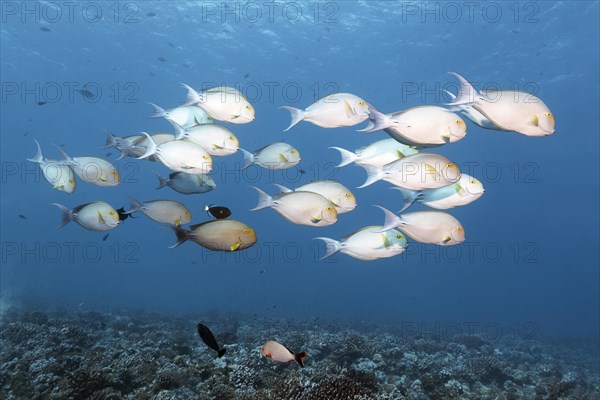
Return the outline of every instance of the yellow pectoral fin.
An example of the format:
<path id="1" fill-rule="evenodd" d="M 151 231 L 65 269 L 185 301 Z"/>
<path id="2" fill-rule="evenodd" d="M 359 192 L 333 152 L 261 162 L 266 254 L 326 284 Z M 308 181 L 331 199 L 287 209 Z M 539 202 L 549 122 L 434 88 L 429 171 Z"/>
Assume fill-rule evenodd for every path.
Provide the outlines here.
<path id="1" fill-rule="evenodd" d="M 223 149 L 223 147 L 216 144 L 214 144 L 212 145 L 213 149 Z"/>
<path id="2" fill-rule="evenodd" d="M 231 115 L 231 119 L 233 119 L 231 120 L 239 118 L 241 115 L 242 114 L 239 114 L 235 115 Z"/>
<path id="3" fill-rule="evenodd" d="M 321 218 L 317 218 L 313 217 L 312 219 L 311 217 L 311 221 L 313 224 L 317 224 L 322 220 Z"/>
<path id="4" fill-rule="evenodd" d="M 288 163 L 289 160 L 281 153 L 279 153 L 279 160 L 284 163 Z"/>
<path id="5" fill-rule="evenodd" d="M 456 194 L 457 192 L 460 196 L 464 196 L 466 195 L 466 191 L 465 190 L 460 184 L 456 183 L 454 186 L 455 188 Z"/>
<path id="6" fill-rule="evenodd" d="M 54 187 L 52 188 L 57 189 L 61 189 L 65 186 L 61 184 L 57 184 L 52 186 Z"/>
<path id="7" fill-rule="evenodd" d="M 401 158 L 405 157 L 404 153 L 400 152 L 402 151 L 397 150 L 396 152 L 398 157 Z"/>
<path id="8" fill-rule="evenodd" d="M 182 219 L 178 218 L 174 221 L 175 226 L 180 226 L 181 224 L 181 220 Z"/>
<path id="9" fill-rule="evenodd" d="M 449 242 L 451 240 L 451 236 L 446 236 L 442 242 L 445 244 Z"/>
<path id="10" fill-rule="evenodd" d="M 238 240 L 237 242 L 233 244 L 230 248 L 230 251 L 236 251 L 241 246 L 241 242 Z"/>
<path id="11" fill-rule="evenodd" d="M 539 126 L 539 120 L 537 116 L 535 115 L 531 118 L 530 123 L 535 126 Z"/>
<path id="12" fill-rule="evenodd" d="M 100 176 L 98 179 L 99 181 L 106 182 L 108 181 L 107 177 Z"/>
<path id="13" fill-rule="evenodd" d="M 380 234 L 382 235 L 383 243 L 383 247 L 386 248 L 392 245 L 392 244 L 389 240 L 385 233 Z"/>
<path id="14" fill-rule="evenodd" d="M 98 221 L 98 222 L 102 224 L 106 224 L 106 222 L 100 211 L 97 211 Z"/>
<path id="15" fill-rule="evenodd" d="M 344 106 L 347 116 L 350 118 L 356 115 L 356 113 L 353 109 L 348 102 L 349 101 L 344 101 Z"/>
<path id="16" fill-rule="evenodd" d="M 425 167 L 427 172 L 430 173 L 435 173 L 437 172 L 435 168 L 431 164 L 427 163 L 426 162 Z"/>

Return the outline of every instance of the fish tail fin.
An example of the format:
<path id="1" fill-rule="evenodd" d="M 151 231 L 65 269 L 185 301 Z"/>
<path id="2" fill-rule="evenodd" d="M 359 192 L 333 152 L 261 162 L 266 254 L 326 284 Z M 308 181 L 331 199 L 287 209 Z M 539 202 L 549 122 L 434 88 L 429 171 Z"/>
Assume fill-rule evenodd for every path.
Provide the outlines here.
<path id="1" fill-rule="evenodd" d="M 257 187 L 251 186 L 253 188 L 258 192 L 259 196 L 258 203 L 256 207 L 250 210 L 251 211 L 261 210 L 262 209 L 271 207 L 273 204 L 273 198 L 269 195 Z"/>
<path id="2" fill-rule="evenodd" d="M 224 356 L 226 352 L 226 348 L 222 348 L 218 350 L 218 358 L 220 358 Z"/>
<path id="3" fill-rule="evenodd" d="M 41 147 L 38 141 L 34 139 L 34 141 L 36 144 L 37 148 L 35 156 L 27 159 L 28 161 L 33 162 L 39 164 L 43 162 L 44 158 L 42 152 Z"/>
<path id="4" fill-rule="evenodd" d="M 383 130 L 392 126 L 393 122 L 389 116 L 382 113 L 373 107 L 369 107 L 369 122 L 368 126 L 358 131 L 359 132 L 367 133 L 371 133 L 376 131 Z"/>
<path id="5" fill-rule="evenodd" d="M 405 189 L 398 187 L 392 187 L 389 189 L 398 190 L 402 193 L 403 199 L 403 205 L 401 209 L 398 213 L 402 213 L 410 207 L 418 200 L 422 193 L 422 191 L 414 191 Z"/>
<path id="6" fill-rule="evenodd" d="M 154 112 L 147 118 L 164 118 L 168 116 L 168 114 L 166 110 L 155 104 L 150 102 L 147 102 L 154 108 Z"/>
<path id="7" fill-rule="evenodd" d="M 126 211 L 125 214 L 133 214 L 131 213 L 142 211 L 143 207 L 143 204 L 137 200 L 130 196 L 129 195 L 130 203 L 130 210 Z"/>
<path id="8" fill-rule="evenodd" d="M 350 164 L 356 161 L 358 157 L 356 154 L 348 150 L 338 147 L 331 147 L 329 148 L 337 150 L 340 153 L 341 159 L 340 163 L 336 166 L 338 167 L 342 167 Z"/>
<path id="9" fill-rule="evenodd" d="M 254 163 L 255 159 L 255 157 L 252 153 L 245 150 L 241 148 L 238 149 L 242 152 L 244 159 L 244 165 L 243 163 L 242 169 L 246 169 L 247 168 Z"/>
<path id="10" fill-rule="evenodd" d="M 474 103 L 476 98 L 479 97 L 477 90 L 462 76 L 454 72 L 449 73 L 454 76 L 458 79 L 460 85 L 458 92 L 453 101 L 446 105 L 450 106 L 469 105 Z"/>
<path id="11" fill-rule="evenodd" d="M 366 170 L 367 174 L 367 178 L 365 182 L 360 186 L 357 188 L 363 188 L 368 186 L 382 179 L 384 179 L 383 178 L 385 174 L 384 170 L 375 166 L 367 165 L 360 165 Z"/>
<path id="12" fill-rule="evenodd" d="M 159 181 L 159 184 L 157 188 L 155 189 L 160 189 L 168 185 L 168 181 L 163 178 L 162 176 L 157 173 L 155 173 Z"/>
<path id="13" fill-rule="evenodd" d="M 301 368 L 304 368 L 304 364 L 303 359 L 307 357 L 308 357 L 308 353 L 304 351 L 293 355 L 296 362 L 300 365 Z"/>
<path id="14" fill-rule="evenodd" d="M 141 156 L 136 158 L 139 159 L 143 159 L 151 156 L 155 154 L 157 149 L 157 148 L 156 144 L 152 138 L 149 134 L 145 132 L 141 132 L 142 134 L 146 136 L 147 140 L 146 152 Z"/>
<path id="15" fill-rule="evenodd" d="M 116 147 L 117 143 L 117 139 L 116 136 L 109 131 L 105 129 L 105 131 L 107 135 L 107 137 L 105 145 L 101 147 L 103 149 L 112 147 Z"/>
<path id="16" fill-rule="evenodd" d="M 173 120 L 169 118 L 165 119 L 172 125 L 175 130 L 175 140 L 181 140 L 184 138 L 186 131 L 183 127 Z"/>
<path id="17" fill-rule="evenodd" d="M 277 187 L 278 190 L 282 193 L 289 193 L 293 191 L 285 186 L 279 184 L 273 183 L 273 185 Z"/>
<path id="18" fill-rule="evenodd" d="M 187 89 L 186 99 L 184 104 L 181 106 L 188 106 L 198 104 L 202 102 L 202 99 L 198 92 L 194 89 L 188 85 L 181 83 L 182 86 Z"/>
<path id="19" fill-rule="evenodd" d="M 53 203 L 51 204 L 59 208 L 61 212 L 61 224 L 56 228 L 60 228 L 64 226 L 73 220 L 73 211 L 67 207 L 64 206 L 58 203 Z"/>
<path id="20" fill-rule="evenodd" d="M 291 117 L 291 121 L 290 125 L 283 131 L 285 132 L 289 130 L 303 120 L 305 116 L 305 114 L 304 110 L 289 106 L 282 106 L 281 109 L 285 109 L 289 111 Z"/>
<path id="21" fill-rule="evenodd" d="M 314 239 L 318 239 L 324 241 L 326 246 L 326 254 L 319 259 L 322 260 L 329 257 L 338 252 L 341 250 L 342 246 L 341 242 L 340 242 L 336 240 L 324 237 L 317 237 Z"/>
<path id="22" fill-rule="evenodd" d="M 377 232 L 384 232 L 397 227 L 403 224 L 404 222 L 401 217 L 395 214 L 391 211 L 381 206 L 375 205 L 375 207 L 379 208 L 384 212 L 385 216 L 385 220 L 382 228 Z"/>
<path id="23" fill-rule="evenodd" d="M 189 240 L 191 232 L 182 228 L 178 226 L 168 226 L 168 228 L 172 229 L 174 232 L 176 236 L 177 240 L 175 244 L 171 246 L 168 247 L 170 248 L 174 248 L 179 246 Z"/>

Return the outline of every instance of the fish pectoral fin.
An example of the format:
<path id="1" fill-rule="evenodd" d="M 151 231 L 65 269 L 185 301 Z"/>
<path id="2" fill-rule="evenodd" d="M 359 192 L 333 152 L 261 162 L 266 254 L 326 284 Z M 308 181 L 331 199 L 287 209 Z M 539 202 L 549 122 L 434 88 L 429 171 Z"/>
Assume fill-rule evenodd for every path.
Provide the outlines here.
<path id="1" fill-rule="evenodd" d="M 312 219 L 311 217 L 311 221 L 313 224 L 317 224 L 323 219 L 319 217 L 317 218 L 318 217 L 313 217 Z"/>
<path id="2" fill-rule="evenodd" d="M 396 153 L 399 158 L 401 158 L 405 157 L 404 153 L 398 150 L 397 149 Z"/>
<path id="3" fill-rule="evenodd" d="M 351 118 L 357 115 L 357 114 L 355 111 L 345 99 L 344 103 L 344 107 L 348 118 Z"/>
<path id="4" fill-rule="evenodd" d="M 537 116 L 538 115 L 533 115 L 533 116 L 530 120 L 530 124 L 535 126 L 539 126 L 539 120 Z"/>
<path id="5" fill-rule="evenodd" d="M 441 136 L 442 140 L 446 143 L 449 143 L 450 142 L 450 138 L 451 138 L 449 133 L 445 133 L 447 134 L 442 134 Z"/>
<path id="6" fill-rule="evenodd" d="M 279 153 L 279 160 L 284 163 L 288 163 L 289 161 L 287 157 L 286 157 L 281 153 Z"/>
<path id="7" fill-rule="evenodd" d="M 234 251 L 238 250 L 241 245 L 241 241 L 239 239 L 237 242 L 233 244 L 230 248 L 230 251 Z"/>
<path id="8" fill-rule="evenodd" d="M 213 149 L 220 149 L 218 150 L 225 148 L 221 146 L 216 144 L 214 144 L 212 145 Z"/>
<path id="9" fill-rule="evenodd" d="M 98 180 L 103 182 L 107 182 L 109 180 L 105 177 L 101 176 L 97 178 L 99 179 Z"/>
<path id="10" fill-rule="evenodd" d="M 236 119 L 240 117 L 242 115 L 240 114 L 236 114 L 238 115 L 232 114 L 230 118 L 230 119 L 234 120 L 232 119 Z"/>
<path id="11" fill-rule="evenodd" d="M 437 172 L 435 168 L 435 167 L 428 163 L 425 163 L 425 168 L 428 173 L 435 173 Z"/>
<path id="12" fill-rule="evenodd" d="M 182 165 L 181 168 L 185 170 L 189 170 L 194 168 L 194 167 L 187 165 Z"/>
<path id="13" fill-rule="evenodd" d="M 455 187 L 455 189 L 456 193 L 462 197 L 466 196 L 467 194 L 465 190 L 460 184 L 456 183 L 454 187 Z"/>
<path id="14" fill-rule="evenodd" d="M 61 189 L 65 186 L 61 184 L 57 184 L 52 186 L 54 187 L 52 188 L 57 189 Z"/>
<path id="15" fill-rule="evenodd" d="M 97 212 L 98 222 L 104 225 L 106 225 L 106 222 L 100 211 L 98 210 Z"/>
<path id="16" fill-rule="evenodd" d="M 181 220 L 182 219 L 178 218 L 174 221 L 174 225 L 176 226 L 180 226 L 181 224 Z"/>
<path id="17" fill-rule="evenodd" d="M 386 234 L 385 233 L 381 233 L 382 239 L 383 239 L 383 243 L 382 247 L 385 248 L 387 248 L 391 246 L 392 244 L 389 240 Z"/>
<path id="18" fill-rule="evenodd" d="M 447 236 L 443 239 L 442 243 L 446 244 L 447 243 L 451 240 L 451 236 Z"/>

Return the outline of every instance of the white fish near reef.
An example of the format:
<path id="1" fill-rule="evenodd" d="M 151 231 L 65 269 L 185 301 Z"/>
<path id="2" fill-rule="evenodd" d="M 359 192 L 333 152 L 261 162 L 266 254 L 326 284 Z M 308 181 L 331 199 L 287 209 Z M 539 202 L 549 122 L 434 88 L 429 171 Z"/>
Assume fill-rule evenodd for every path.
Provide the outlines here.
<path id="1" fill-rule="evenodd" d="M 445 157 L 434 153 L 420 153 L 405 157 L 386 165 L 382 168 L 378 168 L 370 165 L 362 165 L 366 170 L 368 175 L 367 179 L 363 185 L 359 186 L 360 189 L 380 180 L 384 180 L 396 186 L 410 190 L 420 190 L 440 188 L 456 182 L 460 179 L 461 175 L 459 168 L 452 162 Z"/>
<path id="2" fill-rule="evenodd" d="M 190 226 L 190 230 L 186 230 L 179 227 L 171 227 L 174 231 L 177 237 L 177 242 L 171 248 L 177 247 L 188 240 L 191 240 L 200 245 L 210 250 L 231 252 L 243 250 L 252 246 L 256 243 L 257 239 L 255 231 L 250 227 L 242 222 L 230 219 L 218 219 Z"/>
<path id="3" fill-rule="evenodd" d="M 162 108 L 153 103 L 148 103 L 154 107 L 154 113 L 148 117 L 151 118 L 164 118 L 173 121 L 183 128 L 187 128 L 208 123 L 214 123 L 214 119 L 209 116 L 203 109 L 197 106 L 186 106 L 178 107 L 168 110 Z"/>
<path id="4" fill-rule="evenodd" d="M 76 182 L 74 174 L 70 167 L 59 161 L 47 159 L 43 156 L 41 148 L 37 140 L 34 140 L 37 146 L 36 156 L 27 160 L 36 163 L 40 166 L 45 179 L 56 189 L 66 193 L 74 193 L 76 186 Z"/>
<path id="5" fill-rule="evenodd" d="M 336 93 L 327 96 L 317 101 L 309 106 L 304 110 L 289 106 L 279 107 L 289 111 L 291 115 L 291 124 L 283 131 L 287 131 L 303 120 L 324 128 L 332 128 L 353 126 L 362 122 L 368 118 L 369 110 L 369 106 L 367 102 L 361 98 L 353 94 L 347 93 Z"/>
<path id="6" fill-rule="evenodd" d="M 254 164 L 267 169 L 274 170 L 279 170 L 291 168 L 297 165 L 301 160 L 300 152 L 288 143 L 276 142 L 259 149 L 252 153 L 240 148 L 244 156 L 244 169 Z"/>
<path id="7" fill-rule="evenodd" d="M 190 174 L 204 174 L 209 173 L 212 169 L 212 159 L 208 153 L 200 146 L 194 143 L 186 141 L 170 141 L 157 146 L 151 137 L 147 133 L 143 132 L 146 136 L 148 145 L 146 153 L 138 158 L 141 159 L 154 155 L 168 168 L 174 171 L 183 172 Z"/>
<path id="8" fill-rule="evenodd" d="M 409 146 L 424 147 L 434 147 L 458 141 L 466 136 L 466 124 L 458 115 L 445 108 L 436 106 L 418 106 L 386 115 L 371 107 L 369 116 L 370 122 L 367 127 L 358 131 L 370 133 L 379 130 L 383 130 L 394 139 Z"/>
<path id="9" fill-rule="evenodd" d="M 441 211 L 418 211 L 410 213 L 406 213 L 399 216 L 384 207 L 376 206 L 384 211 L 385 215 L 385 222 L 381 231 L 384 231 L 396 228 L 418 242 L 434 244 L 442 246 L 448 246 L 462 243 L 465 239 L 465 230 L 459 221 L 449 214 Z"/>
<path id="10" fill-rule="evenodd" d="M 304 364 L 303 359 L 309 356 L 307 352 L 294 353 L 293 351 L 277 342 L 273 341 L 269 341 L 260 349 L 260 354 L 265 356 L 273 361 L 285 363 L 288 363 L 292 361 L 296 361 L 300 366 L 300 367 L 304 368 Z"/>
<path id="11" fill-rule="evenodd" d="M 327 246 L 327 250 L 325 255 L 320 259 L 324 259 L 338 252 L 351 256 L 360 260 L 369 261 L 385 258 L 388 258 L 403 253 L 407 246 L 407 241 L 405 236 L 400 232 L 394 229 L 381 232 L 382 226 L 370 226 L 358 230 L 347 235 L 339 241 L 323 237 L 316 238 L 324 241 Z"/>
<path id="12" fill-rule="evenodd" d="M 180 193 L 185 194 L 199 194 L 206 193 L 212 190 L 216 187 L 216 183 L 211 176 L 203 174 L 194 175 L 181 172 L 175 172 L 170 174 L 168 180 L 163 178 L 157 174 L 159 181 L 159 185 L 156 189 L 160 189 L 167 186 Z"/>
<path id="13" fill-rule="evenodd" d="M 258 192 L 259 196 L 258 205 L 250 211 L 258 210 L 266 208 L 271 208 L 291 222 L 297 224 L 320 227 L 334 224 L 337 220 L 338 214 L 333 204 L 327 199 L 319 194 L 311 192 L 298 192 L 282 193 L 272 197 L 260 189 L 253 187 Z"/>
<path id="14" fill-rule="evenodd" d="M 184 129 L 172 121 L 169 120 L 173 125 L 176 131 L 175 139 L 189 141 L 200 145 L 210 156 L 226 156 L 231 155 L 238 151 L 239 147 L 239 140 L 229 129 L 221 125 L 215 124 L 204 124 Z"/>
<path id="15" fill-rule="evenodd" d="M 187 224 L 191 222 L 191 212 L 182 204 L 176 201 L 170 200 L 155 200 L 142 203 L 131 197 L 130 198 L 130 209 L 124 214 L 132 214 L 136 212 L 141 212 L 148 217 L 153 220 L 160 223 L 171 224 L 178 226 L 183 224 Z"/>
<path id="16" fill-rule="evenodd" d="M 317 193 L 324 197 L 332 203 L 339 214 L 348 212 L 353 210 L 357 207 L 356 199 L 352 192 L 339 182 L 330 180 L 324 180 L 320 181 L 315 181 L 301 186 L 293 190 L 281 185 L 275 184 L 282 193 L 298 192 L 303 191 Z"/>
<path id="17" fill-rule="evenodd" d="M 98 201 L 94 202 L 86 203 L 76 207 L 72 210 L 58 203 L 51 203 L 60 209 L 62 214 L 62 222 L 59 228 L 65 225 L 71 221 L 74 221 L 86 229 L 93 231 L 106 231 L 114 228 L 118 226 L 120 221 L 117 211 L 110 205 L 102 201 Z"/>
<path id="18" fill-rule="evenodd" d="M 460 86 L 456 99 L 447 106 L 471 106 L 484 116 L 496 126 L 504 130 L 517 132 L 527 136 L 547 136 L 555 133 L 555 121 L 554 116 L 542 100 L 530 93 L 512 90 L 487 90 L 478 92 L 467 80 L 458 74 L 450 73 L 459 80 Z"/>
<path id="19" fill-rule="evenodd" d="M 448 209 L 469 204 L 480 198 L 485 192 L 483 185 L 478 179 L 466 174 L 462 174 L 459 180 L 455 183 L 440 188 L 421 191 L 412 191 L 396 187 L 391 188 L 396 189 L 402 192 L 404 200 L 403 208 L 398 212 L 402 212 L 410 207 L 415 201 L 436 209 Z"/>
<path id="20" fill-rule="evenodd" d="M 236 89 L 228 87 L 216 87 L 204 90 L 199 92 L 187 85 L 182 84 L 188 91 L 186 101 L 184 105 L 196 105 L 203 109 L 209 116 L 216 120 L 239 124 L 243 124 L 251 122 L 255 119 L 255 110 L 242 93 Z"/>
<path id="21" fill-rule="evenodd" d="M 86 183 L 88 183 L 103 187 L 111 187 L 119 185 L 120 181 L 120 175 L 117 169 L 109 161 L 96 157 L 70 157 L 61 147 L 57 146 L 62 155 L 62 159 L 60 162 L 70 167 L 77 176 Z"/>
<path id="22" fill-rule="evenodd" d="M 472 105 L 465 104 L 463 105 L 458 105 L 449 107 L 450 110 L 459 112 L 473 122 L 479 126 L 487 129 L 496 130 L 504 130 L 494 124 L 486 117 L 478 111 L 474 109 Z M 457 97 L 452 93 L 444 89 L 453 102 Z"/>
<path id="23" fill-rule="evenodd" d="M 127 137 L 119 137 L 115 135 L 108 131 L 106 131 L 107 135 L 107 139 L 105 145 L 101 148 L 106 148 L 113 147 L 121 152 L 121 156 L 117 160 L 117 161 L 127 156 L 132 157 L 138 157 L 143 154 L 146 150 L 146 146 L 142 146 L 135 143 L 144 136 L 138 135 Z"/>
<path id="24" fill-rule="evenodd" d="M 374 142 L 367 146 L 359 148 L 354 152 L 338 147 L 329 147 L 340 152 L 342 159 L 338 167 L 342 167 L 354 163 L 358 165 L 370 165 L 381 168 L 385 165 L 404 157 L 415 154 L 419 152 L 416 148 L 401 143 L 392 138 L 388 138 Z"/>

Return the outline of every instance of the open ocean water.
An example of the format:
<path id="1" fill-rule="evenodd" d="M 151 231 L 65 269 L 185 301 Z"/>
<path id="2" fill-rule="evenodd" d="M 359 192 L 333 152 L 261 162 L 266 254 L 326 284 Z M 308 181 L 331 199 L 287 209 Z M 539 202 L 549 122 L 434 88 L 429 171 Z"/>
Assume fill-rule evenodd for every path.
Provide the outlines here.
<path id="1" fill-rule="evenodd" d="M 594 1 L 18 1 L 0 1 L 1 146 L 0 399 L 200 399 L 204 400 L 531 399 L 600 399 L 599 157 L 600 110 L 600 2 Z M 373 125 L 373 133 L 357 132 Z"/>

